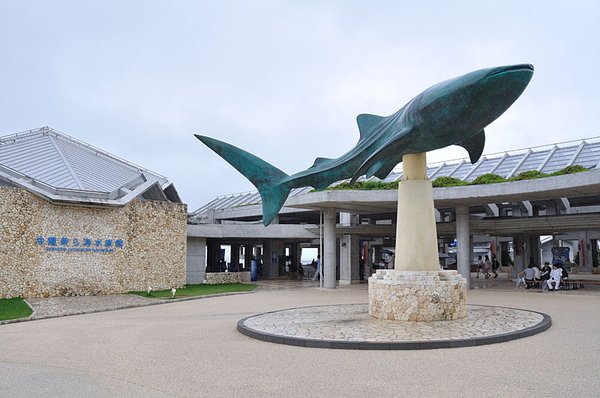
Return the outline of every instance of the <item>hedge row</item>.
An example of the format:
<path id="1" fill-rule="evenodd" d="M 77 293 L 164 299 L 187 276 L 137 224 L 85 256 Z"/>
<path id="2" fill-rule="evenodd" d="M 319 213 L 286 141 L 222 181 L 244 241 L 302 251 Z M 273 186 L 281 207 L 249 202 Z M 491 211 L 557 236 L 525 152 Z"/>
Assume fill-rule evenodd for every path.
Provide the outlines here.
<path id="1" fill-rule="evenodd" d="M 561 175 L 577 173 L 589 170 L 581 165 L 573 165 L 549 174 L 534 170 L 523 172 L 508 179 L 496 174 L 490 173 L 484 174 L 478 177 L 470 183 L 457 178 L 447 177 L 439 177 L 432 181 L 433 188 L 442 187 L 475 185 L 499 183 L 534 179 Z M 352 184 L 345 182 L 339 184 L 328 188 L 325 190 L 389 190 L 398 188 L 398 181 L 387 182 L 379 181 L 358 181 Z"/>

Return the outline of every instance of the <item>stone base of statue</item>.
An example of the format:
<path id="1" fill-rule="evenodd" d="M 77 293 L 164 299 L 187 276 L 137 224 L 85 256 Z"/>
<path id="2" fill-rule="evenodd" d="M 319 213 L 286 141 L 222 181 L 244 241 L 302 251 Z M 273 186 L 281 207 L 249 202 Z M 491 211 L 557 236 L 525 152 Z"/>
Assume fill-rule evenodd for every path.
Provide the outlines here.
<path id="1" fill-rule="evenodd" d="M 451 320 L 463 318 L 467 315 L 466 296 L 466 279 L 455 271 L 401 271 L 393 269 L 389 270 L 377 270 L 369 280 L 369 313 L 373 318 L 406 321 L 424 321 Z"/>
<path id="2" fill-rule="evenodd" d="M 403 155 L 403 181 L 399 182 L 395 256 L 395 266 L 393 270 L 378 270 L 369 280 L 369 312 L 373 318 L 408 321 L 423 321 L 452 320 L 466 317 L 466 279 L 455 271 L 440 271 L 437 244 L 436 224 L 434 210 L 432 184 L 427 177 L 426 153 Z"/>

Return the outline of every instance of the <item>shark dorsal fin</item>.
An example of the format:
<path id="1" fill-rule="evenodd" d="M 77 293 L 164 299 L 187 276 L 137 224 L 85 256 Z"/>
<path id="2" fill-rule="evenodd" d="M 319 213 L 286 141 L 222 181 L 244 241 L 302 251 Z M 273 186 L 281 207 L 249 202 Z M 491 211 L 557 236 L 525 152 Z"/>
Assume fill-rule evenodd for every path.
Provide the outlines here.
<path id="1" fill-rule="evenodd" d="M 319 158 L 316 158 L 312 166 L 309 167 L 312 168 L 322 165 L 327 162 L 331 161 L 333 159 L 321 157 L 317 157 Z"/>
<path id="2" fill-rule="evenodd" d="M 483 151 L 485 143 L 485 133 L 483 129 L 478 132 L 472 136 L 467 139 L 456 144 L 464 148 L 468 151 L 471 163 L 474 164 L 479 160 Z"/>
<path id="3" fill-rule="evenodd" d="M 357 116 L 357 123 L 359 128 L 360 136 L 360 141 L 371 135 L 376 129 L 375 128 L 385 117 L 369 114 L 361 114 Z"/>

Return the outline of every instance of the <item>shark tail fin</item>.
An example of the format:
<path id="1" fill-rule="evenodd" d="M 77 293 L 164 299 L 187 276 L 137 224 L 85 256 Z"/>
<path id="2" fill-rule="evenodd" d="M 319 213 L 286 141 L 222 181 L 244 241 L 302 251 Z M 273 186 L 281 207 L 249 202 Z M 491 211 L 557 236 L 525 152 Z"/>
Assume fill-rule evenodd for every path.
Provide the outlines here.
<path id="1" fill-rule="evenodd" d="M 267 162 L 248 152 L 227 143 L 208 137 L 195 134 L 196 138 L 198 139 L 220 156 L 241 173 L 257 188 L 261 196 L 262 201 L 263 223 L 267 227 L 278 214 L 289 194 L 291 189 L 286 182 L 288 175 Z"/>

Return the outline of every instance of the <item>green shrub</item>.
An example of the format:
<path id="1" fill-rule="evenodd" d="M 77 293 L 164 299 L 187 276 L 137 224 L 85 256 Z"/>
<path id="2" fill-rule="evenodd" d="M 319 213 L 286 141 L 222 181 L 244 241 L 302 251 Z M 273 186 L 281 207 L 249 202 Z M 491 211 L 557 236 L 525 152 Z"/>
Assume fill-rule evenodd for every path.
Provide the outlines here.
<path id="1" fill-rule="evenodd" d="M 479 176 L 471 182 L 471 185 L 490 184 L 506 182 L 507 180 L 503 177 L 499 175 L 491 173 L 487 173 Z"/>
<path id="2" fill-rule="evenodd" d="M 443 187 L 460 186 L 468 185 L 468 182 L 462 180 L 457 178 L 449 177 L 439 177 L 432 181 L 433 188 Z"/>
<path id="3" fill-rule="evenodd" d="M 331 187 L 326 188 L 326 190 L 392 190 L 398 188 L 398 181 L 386 182 L 374 180 L 375 181 L 358 181 L 351 184 L 347 182 L 344 182 Z"/>
<path id="4" fill-rule="evenodd" d="M 530 170 L 518 174 L 518 175 L 514 176 L 509 179 L 509 181 L 514 181 L 527 180 L 541 178 L 547 177 L 548 175 L 542 172 L 535 170 Z"/>
<path id="5" fill-rule="evenodd" d="M 571 165 L 550 174 L 551 176 L 555 176 L 569 174 L 577 173 L 581 172 L 588 171 L 588 169 L 580 165 Z"/>

